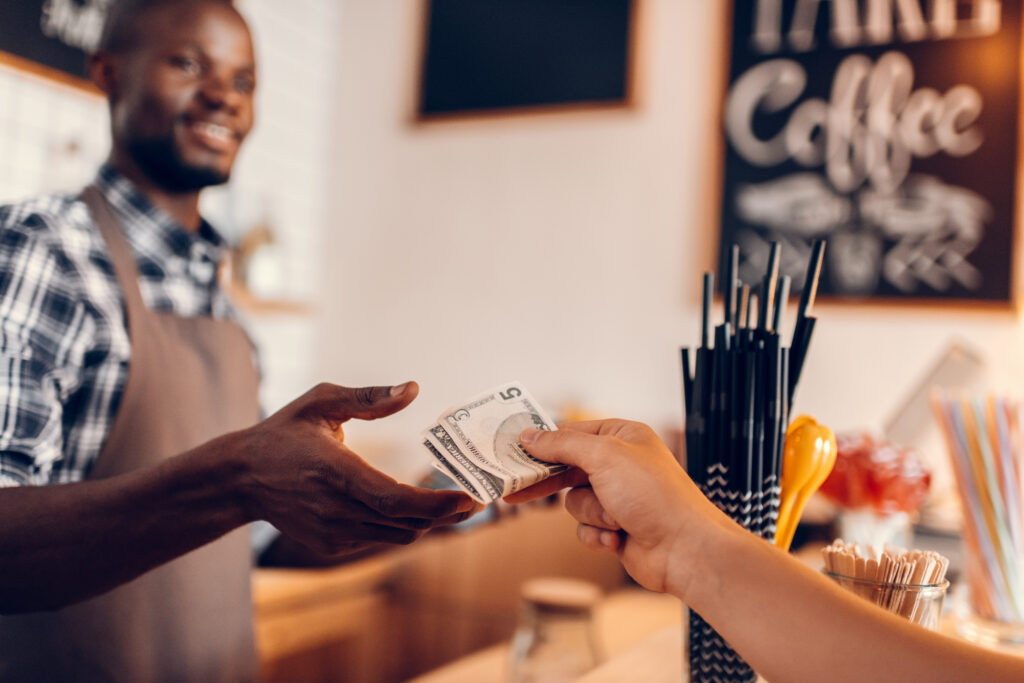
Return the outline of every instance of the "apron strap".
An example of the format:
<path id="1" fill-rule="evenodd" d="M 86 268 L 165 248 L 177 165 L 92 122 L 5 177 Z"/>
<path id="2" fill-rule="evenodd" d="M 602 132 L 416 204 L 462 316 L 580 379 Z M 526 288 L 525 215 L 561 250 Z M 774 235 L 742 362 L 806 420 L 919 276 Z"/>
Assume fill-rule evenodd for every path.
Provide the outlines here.
<path id="1" fill-rule="evenodd" d="M 136 316 L 129 314 L 134 310 L 146 310 L 139 287 L 139 275 L 135 259 L 128 242 L 121 229 L 121 223 L 107 200 L 95 185 L 91 185 L 84 189 L 81 196 L 87 205 L 94 220 L 98 226 L 107 246 L 122 293 L 125 298 L 130 332 Z"/>

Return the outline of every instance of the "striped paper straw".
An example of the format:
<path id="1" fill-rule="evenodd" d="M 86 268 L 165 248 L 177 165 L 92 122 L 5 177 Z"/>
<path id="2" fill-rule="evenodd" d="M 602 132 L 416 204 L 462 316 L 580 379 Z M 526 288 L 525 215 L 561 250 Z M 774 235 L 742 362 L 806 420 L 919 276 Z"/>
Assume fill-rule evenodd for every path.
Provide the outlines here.
<path id="1" fill-rule="evenodd" d="M 968 553 L 971 606 L 979 616 L 999 622 L 1024 622 L 1024 521 L 1021 500 L 1024 447 L 1021 404 L 1001 397 L 955 397 L 945 392 L 936 392 L 931 403 L 946 441 L 962 504 L 964 519 L 964 538 Z"/>

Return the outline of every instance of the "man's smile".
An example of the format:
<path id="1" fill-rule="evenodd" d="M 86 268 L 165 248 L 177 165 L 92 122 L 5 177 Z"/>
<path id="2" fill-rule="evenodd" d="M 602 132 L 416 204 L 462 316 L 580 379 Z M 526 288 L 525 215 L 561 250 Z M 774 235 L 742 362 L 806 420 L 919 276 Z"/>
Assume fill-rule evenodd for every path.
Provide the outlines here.
<path id="1" fill-rule="evenodd" d="M 187 131 L 203 146 L 215 152 L 232 152 L 238 147 L 239 135 L 231 129 L 223 125 L 204 120 L 187 120 L 185 122 Z"/>

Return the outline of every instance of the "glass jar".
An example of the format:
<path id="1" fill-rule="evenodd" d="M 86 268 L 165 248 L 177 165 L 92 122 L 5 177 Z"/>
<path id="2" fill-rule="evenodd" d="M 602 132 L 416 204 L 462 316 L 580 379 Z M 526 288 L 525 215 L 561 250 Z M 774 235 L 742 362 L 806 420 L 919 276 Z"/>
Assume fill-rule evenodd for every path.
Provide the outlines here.
<path id="1" fill-rule="evenodd" d="M 601 595 L 600 589 L 592 583 L 575 579 L 543 578 L 528 581 L 522 586 L 520 614 L 510 651 L 510 680 L 514 683 L 561 683 L 574 680 L 594 668 L 601 661 L 593 630 L 593 611 Z"/>
<path id="2" fill-rule="evenodd" d="M 846 576 L 825 571 L 824 574 L 845 589 L 858 595 L 893 613 L 903 617 L 912 622 L 933 631 L 939 629 L 944 599 L 950 582 L 945 580 L 938 584 L 895 584 Z"/>

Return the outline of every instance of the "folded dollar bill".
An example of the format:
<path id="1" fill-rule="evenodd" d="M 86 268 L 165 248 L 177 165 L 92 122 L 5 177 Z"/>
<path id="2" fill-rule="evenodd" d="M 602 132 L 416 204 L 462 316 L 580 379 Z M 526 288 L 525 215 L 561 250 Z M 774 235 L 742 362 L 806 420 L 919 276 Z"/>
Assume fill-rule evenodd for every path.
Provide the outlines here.
<path id="1" fill-rule="evenodd" d="M 517 440 L 524 429 L 556 430 L 557 426 L 519 382 L 509 382 L 443 412 L 436 423 L 422 433 L 422 443 L 432 457 L 432 465 L 452 479 L 473 498 L 486 505 L 495 500 L 527 487 L 565 469 L 564 465 L 542 461 L 529 454 Z"/>

